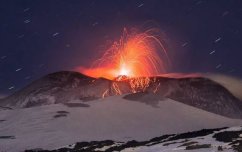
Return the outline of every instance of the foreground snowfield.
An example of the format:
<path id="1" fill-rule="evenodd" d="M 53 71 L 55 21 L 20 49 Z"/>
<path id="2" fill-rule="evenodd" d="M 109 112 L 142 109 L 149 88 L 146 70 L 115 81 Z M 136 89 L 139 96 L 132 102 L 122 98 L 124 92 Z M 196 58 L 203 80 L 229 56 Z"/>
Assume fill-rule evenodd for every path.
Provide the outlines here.
<path id="1" fill-rule="evenodd" d="M 228 152 L 242 152 L 242 137 L 241 139 L 242 131 L 242 127 L 231 127 L 229 128 L 205 129 L 197 131 L 190 132 L 178 134 L 165 135 L 153 138 L 149 140 L 143 141 L 137 141 L 133 140 L 126 142 L 118 142 L 110 140 L 97 141 L 83 142 L 78 142 L 74 144 L 65 146 L 54 150 L 36 149 L 26 151 L 29 152 L 104 152 L 102 151 L 109 152 L 117 151 L 128 152 L 172 152 L 170 151 L 183 152 L 215 152 L 221 151 Z"/>
<path id="2" fill-rule="evenodd" d="M 0 111 L 0 151 L 22 151 L 28 149 L 42 148 L 45 149 L 55 149 L 66 145 L 73 144 L 77 142 L 88 141 L 111 140 L 124 142 L 132 140 L 143 141 L 156 137 L 168 134 L 179 133 L 211 128 L 217 128 L 242 125 L 242 120 L 228 118 L 204 111 L 169 99 L 165 99 L 151 104 L 143 101 L 134 101 L 123 99 L 123 96 L 114 96 L 107 98 L 84 103 L 79 101 L 72 101 L 72 103 L 66 104 L 57 104 L 30 108 L 10 110 L 4 110 Z M 157 151 L 160 147 L 154 146 L 154 151 Z M 144 148 L 142 151 L 151 151 Z M 136 151 L 140 151 L 138 148 Z"/>
<path id="3" fill-rule="evenodd" d="M 223 129 L 218 131 L 214 131 L 214 132 L 205 136 L 199 136 L 194 138 L 182 139 L 177 140 L 173 141 L 164 142 L 161 144 L 159 144 L 151 146 L 143 146 L 135 148 L 130 148 L 122 151 L 127 152 L 135 151 L 144 152 L 168 152 L 172 151 L 181 152 L 213 152 L 222 151 L 231 152 L 235 150 L 231 148 L 232 146 L 225 142 L 217 141 L 213 136 L 218 133 L 222 133 L 228 131 L 228 132 L 237 131 L 241 131 L 242 129 L 241 127 L 230 127 L 232 128 Z M 220 149 L 217 147 L 221 147 L 221 150 L 217 150 Z"/>

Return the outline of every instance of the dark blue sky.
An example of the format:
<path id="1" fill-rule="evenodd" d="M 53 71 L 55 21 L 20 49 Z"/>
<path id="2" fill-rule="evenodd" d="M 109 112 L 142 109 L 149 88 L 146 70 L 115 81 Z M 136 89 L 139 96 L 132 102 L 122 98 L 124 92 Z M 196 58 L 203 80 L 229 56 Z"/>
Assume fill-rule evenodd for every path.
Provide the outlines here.
<path id="1" fill-rule="evenodd" d="M 242 77 L 242 1 L 240 0 L 50 0 L 2 0 L 0 6 L 0 90 L 0 94 L 9 94 L 19 89 L 34 80 L 46 74 L 61 70 L 71 70 L 78 66 L 89 66 L 91 62 L 101 55 L 103 48 L 107 47 L 111 41 L 118 40 L 122 32 L 123 28 L 139 27 L 146 22 L 151 21 L 157 25 L 160 29 L 172 62 L 169 72 L 212 72 L 229 74 L 235 76 Z"/>

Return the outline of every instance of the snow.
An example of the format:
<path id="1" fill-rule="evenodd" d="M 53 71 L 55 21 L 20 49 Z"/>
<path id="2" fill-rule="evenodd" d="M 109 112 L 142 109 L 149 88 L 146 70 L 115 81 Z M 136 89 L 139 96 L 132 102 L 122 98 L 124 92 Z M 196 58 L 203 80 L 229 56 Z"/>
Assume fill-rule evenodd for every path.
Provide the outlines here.
<path id="1" fill-rule="evenodd" d="M 172 141 L 174 143 L 167 146 L 163 145 L 167 143 L 171 143 L 170 141 L 163 143 L 151 146 L 142 146 L 133 148 L 129 148 L 122 151 L 123 152 L 169 152 L 173 151 L 180 152 L 188 152 L 186 151 L 193 152 L 217 152 L 218 150 L 218 146 L 221 146 L 225 152 L 234 152 L 234 151 L 229 144 L 230 143 L 225 143 L 217 141 L 213 138 L 213 135 L 219 132 L 228 131 L 237 131 L 242 129 L 242 127 L 229 127 L 231 128 L 221 130 L 213 133 L 206 136 L 193 138 L 189 138 L 187 142 L 197 142 L 196 144 L 202 145 L 205 144 L 211 144 L 211 146 L 210 148 L 206 148 L 191 150 L 186 150 L 186 146 L 180 146 L 184 143 L 180 143 L 185 139 Z"/>
<path id="2" fill-rule="evenodd" d="M 238 126 L 242 124 L 242 120 L 231 119 L 207 112 L 169 99 L 165 99 L 159 102 L 156 107 L 137 101 L 132 101 L 123 99 L 122 96 L 115 96 L 89 102 L 83 102 L 77 107 L 71 107 L 61 104 L 57 104 L 30 108 L 10 110 L 4 110 L 0 111 L 0 120 L 7 120 L 0 123 L 0 136 L 15 136 L 15 139 L 0 139 L 0 146 L 2 151 L 18 151 L 37 148 L 52 149 L 82 141 L 105 140 L 126 141 L 135 139 L 136 140 L 146 140 L 166 134 L 179 133 L 198 130 L 206 128 L 218 128 L 228 126 Z M 58 114 L 58 111 L 64 111 L 69 112 L 63 115 L 65 116 L 55 118 L 54 116 Z M 88 105 L 90 107 L 84 106 L 82 107 L 83 104 Z"/>

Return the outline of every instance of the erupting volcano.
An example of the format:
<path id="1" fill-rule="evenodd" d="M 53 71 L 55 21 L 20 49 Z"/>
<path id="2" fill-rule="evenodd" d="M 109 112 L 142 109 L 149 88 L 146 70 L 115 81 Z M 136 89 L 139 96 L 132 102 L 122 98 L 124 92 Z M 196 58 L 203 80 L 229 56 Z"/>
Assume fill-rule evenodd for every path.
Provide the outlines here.
<path id="1" fill-rule="evenodd" d="M 0 49 L 0 152 L 207 152 L 242 152 L 242 70 L 241 66 L 242 30 L 242 0 L 152 0 L 110 0 L 106 1 L 96 0 L 58 0 L 52 1 L 36 0 L 29 1 L 9 0 L 1 1 Z"/>
<path id="2" fill-rule="evenodd" d="M 140 32 L 136 30 L 129 32 L 125 27 L 123 33 L 119 41 L 114 42 L 112 46 L 104 52 L 104 54 L 97 60 L 93 64 L 90 69 L 81 69 L 80 71 L 85 74 L 89 76 L 97 78 L 102 77 L 113 80 L 120 76 L 133 77 L 146 77 L 160 74 L 166 72 L 166 67 L 169 63 L 169 60 L 167 52 L 162 42 L 157 29 L 149 29 L 144 32 Z"/>

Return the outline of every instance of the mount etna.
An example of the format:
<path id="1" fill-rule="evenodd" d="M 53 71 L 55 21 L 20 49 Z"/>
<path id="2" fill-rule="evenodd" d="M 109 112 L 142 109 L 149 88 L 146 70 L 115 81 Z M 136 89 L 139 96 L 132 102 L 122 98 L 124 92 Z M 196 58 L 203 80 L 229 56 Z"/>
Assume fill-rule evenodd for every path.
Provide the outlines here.
<path id="1" fill-rule="evenodd" d="M 102 78 L 93 78 L 77 72 L 67 71 L 62 71 L 47 75 L 33 82 L 24 88 L 5 98 L 0 101 L 1 110 L 0 111 L 0 146 L 3 151 L 68 151 L 132 151 L 148 151 L 157 150 L 157 146 L 161 149 L 173 150 L 200 149 L 216 149 L 220 148 L 230 150 L 238 150 L 241 143 L 240 135 L 242 120 L 242 101 L 230 91 L 230 89 L 220 83 L 209 78 L 200 76 L 170 77 L 160 76 L 152 77 L 130 78 L 122 76 L 114 80 Z M 236 136 L 236 144 L 234 140 L 225 141 L 231 146 L 224 146 L 218 134 L 227 134 Z M 227 130 L 225 127 L 235 127 Z M 214 142 L 211 142 L 213 136 Z M 202 129 L 209 129 L 200 131 Z"/>

